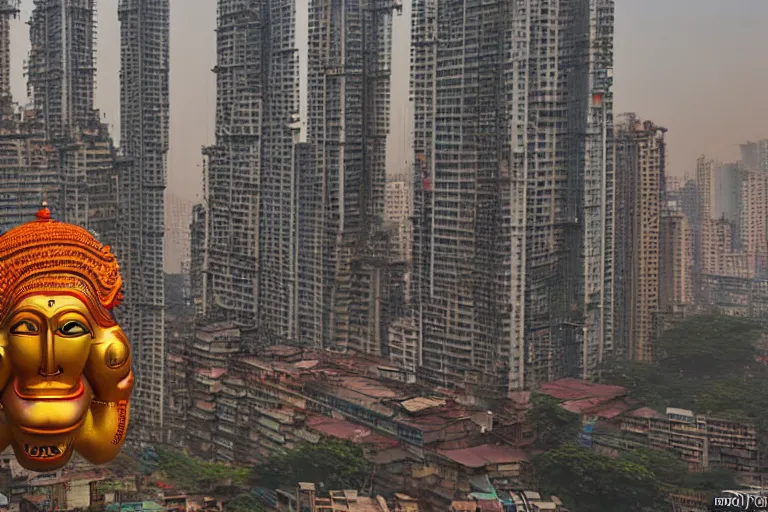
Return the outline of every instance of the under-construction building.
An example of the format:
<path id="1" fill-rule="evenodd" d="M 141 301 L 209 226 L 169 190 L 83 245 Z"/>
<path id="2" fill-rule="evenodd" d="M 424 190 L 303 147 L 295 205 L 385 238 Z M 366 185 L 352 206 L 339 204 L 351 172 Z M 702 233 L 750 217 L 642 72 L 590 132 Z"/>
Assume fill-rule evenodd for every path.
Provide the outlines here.
<path id="1" fill-rule="evenodd" d="M 302 233 L 310 233 L 313 239 L 301 241 L 313 249 L 299 252 L 302 288 L 299 300 L 301 338 L 315 346 L 380 354 L 386 351 L 386 327 L 397 312 L 397 296 L 401 296 L 404 265 L 399 265 L 391 250 L 391 234 L 383 229 L 386 163 L 386 144 L 390 126 L 390 80 L 393 13 L 402 10 L 399 2 L 391 0 L 315 0 L 309 5 L 307 141 L 314 148 L 313 169 L 301 185 L 321 193 L 311 202 L 312 211 L 308 213 L 309 226 L 299 226 Z"/>
<path id="2" fill-rule="evenodd" d="M 666 157 L 665 129 L 649 121 L 642 121 L 633 114 L 625 114 L 616 125 L 614 133 L 615 168 L 616 172 L 615 189 L 615 272 L 614 319 L 615 323 L 614 342 L 617 353 L 635 360 L 648 361 L 653 359 L 654 315 L 660 311 L 660 245 Z"/>
<path id="3" fill-rule="evenodd" d="M 12 100 L 10 85 L 10 20 L 17 17 L 19 10 L 19 0 L 0 0 L 0 107 L 4 109 L 10 107 Z"/>
<path id="4" fill-rule="evenodd" d="M 474 382 L 492 393 L 500 394 L 566 375 L 593 377 L 600 362 L 612 349 L 612 247 L 613 207 L 612 120 L 613 0 L 520 0 L 506 1 L 413 0 L 411 89 L 414 112 L 414 205 L 413 308 L 418 318 L 421 378 L 436 385 L 454 386 Z"/>
<path id="5" fill-rule="evenodd" d="M 16 19 L 18 12 L 18 0 L 0 0 L 0 233 L 27 221 L 34 217 L 44 199 L 57 200 L 60 186 L 60 181 L 55 168 L 48 163 L 54 148 L 47 147 L 45 127 L 41 119 L 33 109 L 20 110 L 14 105 L 10 88 L 10 24 L 12 19 Z"/>
<path id="6" fill-rule="evenodd" d="M 205 246 L 203 308 L 206 316 L 258 327 L 264 335 L 285 339 L 296 339 L 297 248 L 298 184 L 296 180 L 295 145 L 299 131 L 298 119 L 299 97 L 298 52 L 295 41 L 295 2 L 291 0 L 218 0 L 218 11 L 216 79 L 217 90 L 216 144 L 205 149 Z"/>
<path id="7" fill-rule="evenodd" d="M 60 180 L 59 192 L 55 198 L 46 193 L 52 212 L 61 220 L 83 226 L 97 234 L 102 242 L 112 243 L 116 234 L 116 183 L 114 177 L 115 151 L 106 126 L 100 120 L 100 115 L 93 105 L 95 66 L 94 42 L 96 31 L 95 9 L 93 0 L 36 0 L 29 24 L 31 48 L 28 65 L 28 86 L 36 114 L 40 116 L 47 143 L 45 150 L 51 153 L 49 164 Z"/>
<path id="8" fill-rule="evenodd" d="M 164 196 L 167 178 L 167 165 L 169 110 L 169 0 L 120 0 L 118 7 L 121 37 L 121 164 L 118 176 L 119 208 L 117 255 L 120 260 L 124 282 L 125 300 L 118 313 L 135 355 L 136 388 L 133 397 L 135 405 L 132 412 L 139 427 L 148 427 L 147 433 L 155 433 L 163 423 L 164 379 L 164 307 L 164 237 L 165 233 Z"/>
<path id="9" fill-rule="evenodd" d="M 190 260 L 189 269 L 190 295 L 189 299 L 194 309 L 196 317 L 200 318 L 204 315 L 203 299 L 204 262 L 205 256 L 205 234 L 206 230 L 205 209 L 203 204 L 195 204 L 192 209 L 192 220 L 189 227 L 190 239 Z"/>

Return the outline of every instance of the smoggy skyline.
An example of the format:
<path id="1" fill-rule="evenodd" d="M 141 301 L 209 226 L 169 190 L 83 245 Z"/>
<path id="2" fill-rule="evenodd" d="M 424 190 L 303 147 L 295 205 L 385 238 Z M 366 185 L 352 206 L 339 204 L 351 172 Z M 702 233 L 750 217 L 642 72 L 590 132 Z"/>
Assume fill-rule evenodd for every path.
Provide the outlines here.
<path id="1" fill-rule="evenodd" d="M 631 111 L 668 129 L 668 173 L 674 176 L 693 175 L 696 158 L 703 154 L 726 161 L 738 159 L 739 143 L 768 137 L 768 102 L 764 101 L 768 83 L 768 68 L 759 58 L 768 46 L 768 33 L 763 26 L 768 16 L 768 2 L 759 0 L 616 0 L 615 73 L 615 113 Z M 211 70 L 216 60 L 215 38 L 216 0 L 171 0 L 171 130 L 167 192 L 185 201 L 199 200 L 202 186 L 200 147 L 213 142 L 215 111 L 215 79 Z M 120 48 L 117 0 L 97 0 L 98 12 L 96 108 L 100 109 L 115 138 L 119 138 L 119 86 Z M 410 4 L 404 0 L 403 15 L 394 19 L 392 94 L 392 133 L 389 144 L 389 170 L 396 173 L 410 156 L 408 134 L 410 126 L 408 98 Z M 23 103 L 27 93 L 22 64 L 29 50 L 27 21 L 34 1 L 22 0 L 21 19 L 12 24 L 12 84 L 15 101 Z M 306 36 L 308 0 L 297 0 L 297 44 L 300 50 L 303 92 L 306 67 Z M 189 223 L 183 218 L 169 220 L 171 230 L 176 222 Z M 302 97 L 302 118 L 305 105 Z"/>

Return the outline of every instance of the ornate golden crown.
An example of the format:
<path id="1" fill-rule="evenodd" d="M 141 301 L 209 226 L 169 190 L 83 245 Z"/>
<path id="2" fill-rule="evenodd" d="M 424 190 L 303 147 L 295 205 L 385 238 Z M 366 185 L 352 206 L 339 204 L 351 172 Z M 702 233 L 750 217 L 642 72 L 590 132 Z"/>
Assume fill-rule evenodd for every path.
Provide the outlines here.
<path id="1" fill-rule="evenodd" d="M 109 326 L 115 323 L 109 311 L 120 303 L 122 282 L 116 257 L 111 253 L 109 246 L 102 245 L 87 230 L 74 225 L 53 220 L 50 211 L 45 204 L 37 214 L 37 220 L 16 227 L 0 236 L 0 323 L 4 322 L 13 304 L 30 294 L 39 292 L 72 294 L 89 304 L 96 321 L 102 326 Z"/>

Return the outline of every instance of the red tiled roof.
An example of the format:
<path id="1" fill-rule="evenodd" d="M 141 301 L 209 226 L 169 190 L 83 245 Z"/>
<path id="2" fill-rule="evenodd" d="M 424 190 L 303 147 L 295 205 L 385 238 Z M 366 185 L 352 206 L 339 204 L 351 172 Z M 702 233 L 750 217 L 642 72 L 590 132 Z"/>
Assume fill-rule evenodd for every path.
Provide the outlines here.
<path id="1" fill-rule="evenodd" d="M 651 418 L 664 419 L 667 417 L 662 414 L 650 408 L 646 407 L 642 407 L 628 413 L 629 416 L 640 418 Z"/>
<path id="2" fill-rule="evenodd" d="M 620 386 L 597 384 L 592 383 L 578 379 L 570 378 L 566 378 L 551 382 L 545 383 L 541 385 L 541 392 L 552 397 L 562 400 L 575 400 L 594 397 L 613 398 L 625 395 L 627 390 Z"/>
<path id="3" fill-rule="evenodd" d="M 434 431 L 439 430 L 450 424 L 463 419 L 463 420 L 470 421 L 466 411 L 459 407 L 449 407 L 437 408 L 432 412 L 428 412 L 421 416 L 405 416 L 397 420 L 403 424 L 426 431 Z"/>
<path id="4" fill-rule="evenodd" d="M 355 376 L 351 376 L 343 379 L 343 386 L 347 388 L 367 396 L 375 398 L 393 398 L 397 396 L 397 393 L 375 380 L 363 377 Z"/>
<path id="5" fill-rule="evenodd" d="M 196 370 L 196 373 L 207 377 L 215 379 L 220 377 L 228 371 L 222 368 L 214 368 L 208 369 L 202 368 Z"/>
<path id="6" fill-rule="evenodd" d="M 399 442 L 391 438 L 375 434 L 373 434 L 363 438 L 361 442 L 367 445 L 371 445 L 380 450 L 382 449 L 393 448 L 399 446 Z"/>
<path id="7" fill-rule="evenodd" d="M 283 345 L 272 345 L 274 346 L 267 347 L 264 352 L 265 354 L 279 356 L 277 357 L 284 356 L 282 357 L 295 355 L 301 353 L 301 349 L 296 347 L 289 346 Z"/>
<path id="8" fill-rule="evenodd" d="M 307 425 L 310 429 L 329 436 L 347 440 L 357 440 L 371 435 L 371 431 L 367 429 L 344 420 L 320 416 L 310 416 L 307 420 Z"/>
<path id="9" fill-rule="evenodd" d="M 507 446 L 481 445 L 476 447 L 453 450 L 436 450 L 439 454 L 447 458 L 464 466 L 472 468 L 478 468 L 494 464 L 504 464 L 528 460 L 527 456 L 522 450 Z"/>
<path id="10" fill-rule="evenodd" d="M 571 412 L 578 414 L 587 414 L 606 419 L 611 419 L 639 405 L 637 401 L 629 398 L 623 399 L 608 398 L 602 397 L 593 397 L 584 399 L 568 401 L 561 404 L 562 407 Z"/>

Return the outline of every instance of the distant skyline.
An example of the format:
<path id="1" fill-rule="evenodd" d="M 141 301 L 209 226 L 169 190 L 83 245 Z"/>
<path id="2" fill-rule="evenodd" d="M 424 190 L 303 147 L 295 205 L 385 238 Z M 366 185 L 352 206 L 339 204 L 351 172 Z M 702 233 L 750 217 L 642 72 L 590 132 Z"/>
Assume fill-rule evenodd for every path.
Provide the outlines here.
<path id="1" fill-rule="evenodd" d="M 615 47 L 615 113 L 630 112 L 668 128 L 669 174 L 679 176 L 694 174 L 696 159 L 703 154 L 726 162 L 738 159 L 740 143 L 768 137 L 768 68 L 761 57 L 768 46 L 768 34 L 763 25 L 768 16 L 768 1 L 759 0 L 616 0 Z M 200 147 L 213 143 L 215 111 L 215 79 L 211 71 L 216 61 L 215 40 L 216 0 L 171 0 L 171 113 L 168 192 L 185 201 L 199 200 L 202 188 Z M 97 88 L 94 100 L 117 140 L 119 133 L 119 88 L 120 44 L 116 0 L 98 0 Z M 389 146 L 390 171 L 397 171 L 410 156 L 407 137 L 410 127 L 408 97 L 410 4 L 404 0 L 403 15 L 394 19 L 392 134 Z M 17 19 L 12 25 L 12 84 L 15 101 L 23 103 L 27 93 L 22 64 L 29 51 L 28 26 Z M 302 70 L 302 91 L 306 66 L 306 36 L 308 0 L 297 0 L 297 33 Z M 33 0 L 22 0 L 22 22 L 27 20 L 33 7 Z M 169 224 L 188 224 L 189 218 L 168 219 Z M 179 260 L 169 253 L 169 260 Z"/>

